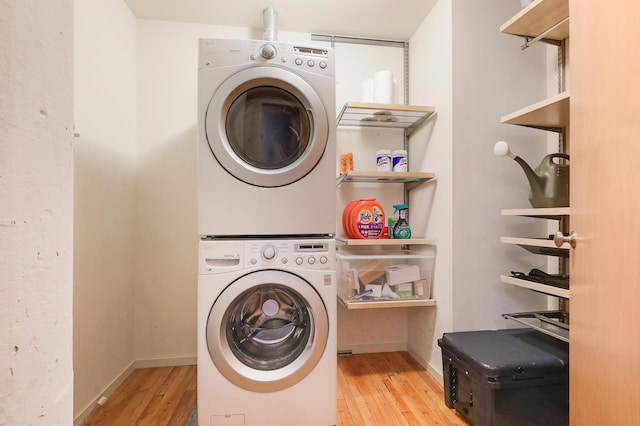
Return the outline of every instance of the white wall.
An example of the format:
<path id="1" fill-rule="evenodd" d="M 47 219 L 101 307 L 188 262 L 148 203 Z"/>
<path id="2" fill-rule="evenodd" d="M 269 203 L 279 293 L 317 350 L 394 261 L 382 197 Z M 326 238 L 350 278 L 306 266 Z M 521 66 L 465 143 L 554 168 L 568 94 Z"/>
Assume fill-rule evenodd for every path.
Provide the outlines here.
<path id="1" fill-rule="evenodd" d="M 198 37 L 213 37 L 246 38 L 251 34 L 243 29 L 170 22 L 139 20 L 137 49 L 138 57 L 137 81 L 138 99 L 138 172 L 136 205 L 135 340 L 135 359 L 144 361 L 144 365 L 175 363 L 195 363 L 196 339 L 197 246 L 198 240 L 196 200 L 196 143 L 197 71 Z"/>
<path id="2" fill-rule="evenodd" d="M 0 62 L 0 208 L 0 370 L 0 425 L 67 425 L 72 423 L 73 401 L 72 336 L 73 243 L 72 238 L 73 216 L 73 82 L 73 7 L 71 1 L 45 2 L 1 1 L 0 6 L 0 43 L 2 54 Z"/>
<path id="3" fill-rule="evenodd" d="M 500 209 L 527 207 L 528 183 L 516 162 L 493 156 L 493 143 L 503 139 L 510 141 L 515 152 L 537 164 L 545 149 L 543 132 L 501 124 L 499 117 L 545 97 L 545 71 L 544 48 L 536 47 L 523 54 L 520 50 L 520 39 L 499 33 L 499 26 L 520 9 L 520 1 L 503 0 L 487 3 L 470 0 L 440 0 L 411 39 L 410 97 L 413 104 L 435 105 L 438 116 L 412 136 L 412 158 L 423 158 L 419 170 L 435 171 L 438 181 L 430 186 L 423 186 L 414 191 L 412 199 L 412 225 L 425 230 L 425 236 L 436 240 L 438 253 L 434 281 L 436 308 L 410 310 L 409 350 L 432 371 L 441 374 L 441 358 L 437 340 L 444 332 L 512 327 L 517 325 L 502 319 L 501 313 L 544 309 L 547 298 L 523 289 L 510 287 L 500 282 L 498 277 L 512 270 L 529 271 L 533 266 L 544 266 L 544 257 L 532 255 L 519 248 L 498 243 L 501 235 L 522 235 L 524 225 L 530 233 L 531 222 L 500 216 Z M 415 212 L 418 208 L 425 213 L 417 219 Z M 544 224 L 540 224 L 539 230 L 544 237 Z"/>
<path id="4" fill-rule="evenodd" d="M 96 399 L 117 384 L 112 382 L 129 369 L 134 361 L 134 264 L 136 260 L 135 246 L 136 150 L 136 20 L 122 0 L 84 0 L 75 2 L 74 77 L 75 92 L 74 103 L 76 132 L 80 135 L 75 139 L 74 305 L 75 416 L 85 416 L 94 408 Z"/>
<path id="5" fill-rule="evenodd" d="M 452 278 L 453 248 L 452 244 L 453 222 L 453 118 L 452 21 L 452 2 L 440 0 L 434 7 L 426 19 L 410 40 L 410 102 L 419 105 L 433 105 L 437 114 L 411 136 L 411 157 L 416 171 L 430 171 L 435 173 L 437 181 L 417 187 L 411 194 L 411 225 L 417 236 L 436 240 L 437 254 L 434 275 L 433 292 L 437 305 L 433 307 L 412 309 L 409 316 L 409 351 L 432 372 L 441 370 L 439 363 L 439 351 L 436 340 L 443 332 L 452 330 L 453 299 Z"/>
<path id="6" fill-rule="evenodd" d="M 454 330 L 510 327 L 518 324 L 501 318 L 501 313 L 545 310 L 547 298 L 540 294 L 499 282 L 499 274 L 509 275 L 510 270 L 528 272 L 532 267 L 545 268 L 547 257 L 530 254 L 520 247 L 499 243 L 500 236 L 528 235 L 534 237 L 546 237 L 546 221 L 500 216 L 500 209 L 530 207 L 528 200 L 529 186 L 522 169 L 513 160 L 493 155 L 493 146 L 497 140 L 510 141 L 513 151 L 536 167 L 546 152 L 546 132 L 499 123 L 500 117 L 546 97 L 546 53 L 544 43 L 537 44 L 525 51 L 520 50 L 522 39 L 498 32 L 500 26 L 521 9 L 521 3 L 515 0 L 494 1 L 488 9 L 485 4 L 471 0 L 454 0 L 453 21 L 454 125 L 453 129 L 454 259 L 453 267 L 454 309 Z"/>

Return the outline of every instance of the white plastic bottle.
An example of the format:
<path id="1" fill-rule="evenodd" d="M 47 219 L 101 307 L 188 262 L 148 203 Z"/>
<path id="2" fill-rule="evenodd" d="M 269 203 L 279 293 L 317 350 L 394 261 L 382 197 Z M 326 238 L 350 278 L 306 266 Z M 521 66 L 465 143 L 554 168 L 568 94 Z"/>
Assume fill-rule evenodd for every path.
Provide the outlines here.
<path id="1" fill-rule="evenodd" d="M 407 155 L 407 150 L 394 150 L 392 156 L 392 170 L 395 172 L 408 172 Z"/>
<path id="2" fill-rule="evenodd" d="M 377 171 L 382 172 L 388 172 L 392 171 L 392 158 L 390 150 L 377 150 L 376 155 Z"/>

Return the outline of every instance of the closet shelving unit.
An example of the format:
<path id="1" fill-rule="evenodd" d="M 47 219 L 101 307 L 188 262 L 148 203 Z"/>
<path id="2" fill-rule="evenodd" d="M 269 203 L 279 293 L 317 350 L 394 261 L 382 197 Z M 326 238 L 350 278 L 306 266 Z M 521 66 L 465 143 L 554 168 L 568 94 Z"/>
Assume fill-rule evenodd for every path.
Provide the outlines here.
<path id="1" fill-rule="evenodd" d="M 535 0 L 501 26 L 500 30 L 502 33 L 520 36 L 525 38 L 526 43 L 521 47 L 524 49 L 536 42 L 540 40 L 561 42 L 569 37 L 569 4 L 568 0 Z"/>
<path id="2" fill-rule="evenodd" d="M 500 32 L 523 37 L 525 42 L 520 48 L 525 49 L 539 41 L 559 46 L 559 93 L 502 117 L 501 123 L 530 127 L 560 133 L 563 151 L 568 143 L 564 138 L 569 127 L 570 93 L 564 87 L 564 62 L 563 58 L 564 44 L 569 35 L 569 0 L 535 0 L 501 26 Z M 566 310 L 560 309 L 555 311 L 531 312 L 503 314 L 503 317 L 517 322 L 564 341 L 569 342 L 569 329 Z M 558 247 L 553 240 L 532 238 L 502 237 L 501 243 L 516 244 L 533 253 L 548 256 L 555 256 L 568 259 L 571 246 L 569 242 L 562 242 Z M 566 232 L 570 215 L 570 207 L 555 208 L 507 209 L 501 211 L 502 216 L 519 216 L 558 221 L 562 231 Z M 504 283 L 525 288 L 560 298 L 560 306 L 566 305 L 570 299 L 571 290 L 503 275 L 499 278 Z M 566 270 L 565 262 L 560 260 L 561 270 Z"/>
<path id="3" fill-rule="evenodd" d="M 337 183 L 338 187 L 342 182 L 381 183 L 404 183 L 409 191 L 410 190 L 423 183 L 435 178 L 435 174 L 428 172 L 405 172 L 401 173 L 393 172 L 376 172 L 368 171 L 364 172 L 354 171 L 349 171 L 345 174 L 341 175 L 337 178 Z"/>
<path id="4" fill-rule="evenodd" d="M 398 104 L 387 104 L 348 102 L 343 107 L 337 118 L 337 126 L 370 127 L 404 129 L 404 148 L 408 150 L 408 136 L 424 122 L 435 114 L 435 108 L 428 106 L 421 106 Z M 408 204 L 408 192 L 420 185 L 435 179 L 435 174 L 430 172 L 387 172 L 365 171 L 350 171 L 337 177 L 336 182 L 336 188 L 345 183 L 368 183 L 403 184 L 405 193 L 405 204 Z M 337 238 L 338 242 L 344 246 L 356 248 L 388 247 L 397 247 L 404 250 L 413 245 L 426 245 L 435 246 L 435 241 L 426 239 L 413 238 L 409 239 L 357 239 Z M 377 301 L 348 301 L 338 297 L 341 304 L 348 309 L 369 309 L 434 306 L 436 301 L 432 299 L 408 299 Z"/>
<path id="5" fill-rule="evenodd" d="M 353 102 L 348 102 L 343 107 L 338 117 L 338 126 L 376 127 L 399 128 L 405 129 L 407 137 L 420 125 L 435 113 L 435 108 L 427 106 L 418 106 L 399 104 L 385 104 Z"/>

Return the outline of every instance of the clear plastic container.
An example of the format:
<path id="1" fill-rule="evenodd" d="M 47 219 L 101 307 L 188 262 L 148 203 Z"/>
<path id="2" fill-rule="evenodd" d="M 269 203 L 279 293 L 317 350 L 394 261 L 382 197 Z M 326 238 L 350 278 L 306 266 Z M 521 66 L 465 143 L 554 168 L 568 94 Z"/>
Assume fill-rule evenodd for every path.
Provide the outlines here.
<path id="1" fill-rule="evenodd" d="M 358 250 L 353 252 L 345 250 L 337 253 L 338 294 L 344 302 L 364 302 L 369 301 L 430 299 L 434 263 L 435 259 L 433 255 L 417 253 L 407 250 L 379 252 Z"/>

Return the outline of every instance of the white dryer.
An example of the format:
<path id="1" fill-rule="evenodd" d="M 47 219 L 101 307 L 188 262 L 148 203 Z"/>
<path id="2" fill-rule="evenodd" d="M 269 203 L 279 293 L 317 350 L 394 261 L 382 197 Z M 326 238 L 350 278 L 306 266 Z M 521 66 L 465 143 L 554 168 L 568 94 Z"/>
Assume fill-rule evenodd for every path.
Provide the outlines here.
<path id="1" fill-rule="evenodd" d="M 272 41 L 209 39 L 200 39 L 199 44 L 198 94 L 198 217 L 199 235 L 208 236 L 329 235 L 335 234 L 335 73 L 332 49 Z"/>
<path id="2" fill-rule="evenodd" d="M 264 240 L 258 239 L 201 240 L 199 247 L 198 306 L 198 354 L 197 383 L 198 417 L 200 424 L 213 425 L 273 426 L 327 426 L 336 424 L 337 370 L 335 239 Z"/>

